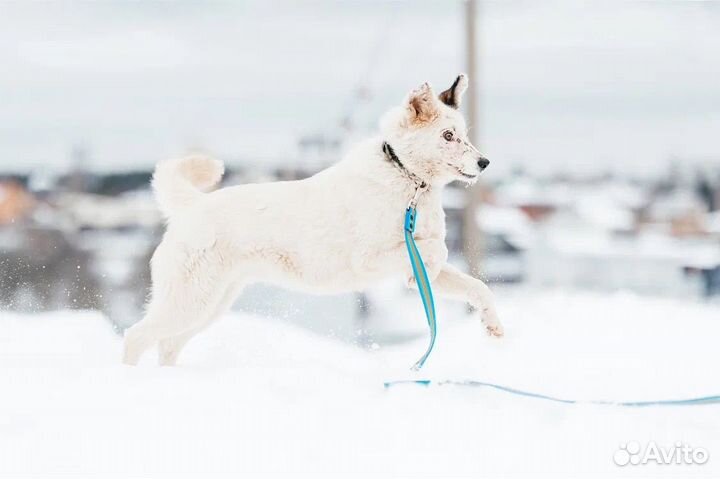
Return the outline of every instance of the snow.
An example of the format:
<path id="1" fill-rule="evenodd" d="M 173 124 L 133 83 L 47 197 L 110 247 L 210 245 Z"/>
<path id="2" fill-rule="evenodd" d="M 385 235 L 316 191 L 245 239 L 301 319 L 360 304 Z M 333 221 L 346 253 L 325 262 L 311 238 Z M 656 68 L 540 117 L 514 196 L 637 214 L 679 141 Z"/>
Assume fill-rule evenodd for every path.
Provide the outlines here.
<path id="1" fill-rule="evenodd" d="M 508 335 L 501 341 L 484 336 L 480 322 L 469 316 L 443 321 L 444 306 L 440 304 L 438 345 L 423 371 L 414 374 L 406 369 L 423 353 L 427 338 L 367 350 L 298 328 L 285 321 L 235 312 L 196 338 L 185 351 L 178 368 L 159 368 L 150 356 L 136 369 L 119 364 L 121 340 L 97 312 L 62 312 L 32 315 L 2 314 L 0 330 L 0 477 L 92 474 L 101 477 L 256 477 L 276 473 L 291 477 L 330 475 L 334 477 L 494 477 L 525 473 L 535 477 L 716 477 L 720 470 L 720 405 L 636 408 L 557 404 L 491 390 L 450 386 L 382 388 L 385 380 L 419 378 L 489 381 L 555 396 L 580 399 L 639 400 L 686 397 L 720 393 L 718 337 L 720 326 L 717 304 L 644 297 L 623 293 L 608 295 L 578 292 L 510 289 L 498 292 L 499 309 Z M 661 465 L 616 466 L 611 459 L 621 443 L 633 440 L 668 447 L 679 441 L 709 450 L 710 461 L 703 465 Z"/>

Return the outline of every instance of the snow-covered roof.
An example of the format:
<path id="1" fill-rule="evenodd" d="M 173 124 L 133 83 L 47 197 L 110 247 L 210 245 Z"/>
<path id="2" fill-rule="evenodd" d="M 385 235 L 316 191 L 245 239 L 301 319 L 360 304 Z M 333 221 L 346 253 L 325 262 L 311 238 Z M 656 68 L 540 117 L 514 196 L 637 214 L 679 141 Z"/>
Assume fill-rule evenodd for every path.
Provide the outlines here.
<path id="1" fill-rule="evenodd" d="M 679 189 L 679 188 L 655 199 L 650 208 L 650 215 L 656 219 L 669 219 L 695 211 L 701 211 L 705 210 L 705 206 L 693 191 L 686 189 Z"/>
<path id="2" fill-rule="evenodd" d="M 502 235 L 506 237 L 519 247 L 529 247 L 532 241 L 534 232 L 533 225 L 527 215 L 517 208 L 499 206 L 488 204 L 484 204 L 478 211 L 476 215 L 477 224 L 483 232 L 491 234 Z"/>
<path id="3" fill-rule="evenodd" d="M 138 225 L 151 227 L 156 225 L 162 220 L 157 207 L 149 192 L 135 192 L 119 197 L 108 197 L 96 195 L 71 193 L 60 195 L 58 205 L 69 213 L 76 225 L 102 228 Z"/>
<path id="4" fill-rule="evenodd" d="M 541 182 L 535 179 L 527 177 L 519 177 L 512 179 L 498 187 L 495 191 L 495 197 L 498 204 L 510 206 L 529 205 L 545 205 L 557 207 L 571 206 L 577 203 L 580 199 L 588 197 L 596 198 L 598 202 L 603 202 L 616 204 L 624 208 L 635 209 L 647 203 L 647 195 L 642 188 L 622 180 L 609 180 L 601 182 L 583 183 L 573 183 L 562 181 Z"/>
<path id="5" fill-rule="evenodd" d="M 484 204 L 478 211 L 476 217 L 478 226 L 485 232 L 503 234 L 529 234 L 532 229 L 531 223 L 527 216 L 519 209 L 510 207 L 497 206 L 489 204 Z"/>
<path id="6" fill-rule="evenodd" d="M 612 231 L 626 231 L 632 229 L 635 221 L 633 213 L 628 208 L 624 207 L 614 200 L 599 194 L 580 197 L 573 207 L 579 217 L 586 222 L 594 226 Z"/>
<path id="7" fill-rule="evenodd" d="M 706 231 L 709 233 L 720 234 L 720 211 L 716 211 L 711 213 L 707 214 L 705 224 Z"/>
<path id="8" fill-rule="evenodd" d="M 557 183 L 553 184 L 541 184 L 532 178 L 524 177 L 520 177 L 498 186 L 494 193 L 498 204 L 510 206 L 529 205 L 548 205 L 555 206 L 568 204 L 571 199 L 570 185 Z"/>

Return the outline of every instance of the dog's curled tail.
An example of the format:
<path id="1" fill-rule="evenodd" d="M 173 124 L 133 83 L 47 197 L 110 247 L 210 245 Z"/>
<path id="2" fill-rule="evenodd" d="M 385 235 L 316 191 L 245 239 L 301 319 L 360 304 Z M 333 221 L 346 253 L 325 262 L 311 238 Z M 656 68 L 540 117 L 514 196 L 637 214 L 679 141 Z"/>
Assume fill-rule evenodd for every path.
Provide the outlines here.
<path id="1" fill-rule="evenodd" d="M 224 166 L 222 161 L 203 156 L 195 155 L 183 158 L 163 161 L 157 164 L 152 180 L 152 184 L 160 210 L 165 217 L 169 218 L 178 211 L 193 203 L 203 194 L 203 190 L 209 189 L 218 183 L 224 172 Z"/>

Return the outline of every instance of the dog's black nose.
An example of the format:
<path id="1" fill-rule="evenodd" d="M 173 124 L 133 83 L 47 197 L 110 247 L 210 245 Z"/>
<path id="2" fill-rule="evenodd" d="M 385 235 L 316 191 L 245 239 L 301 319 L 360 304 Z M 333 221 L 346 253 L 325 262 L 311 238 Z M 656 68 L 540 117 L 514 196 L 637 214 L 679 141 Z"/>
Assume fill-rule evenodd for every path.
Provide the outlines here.
<path id="1" fill-rule="evenodd" d="M 478 160 L 477 164 L 481 171 L 485 169 L 489 164 L 490 163 L 489 160 L 483 157 L 480 157 Z"/>

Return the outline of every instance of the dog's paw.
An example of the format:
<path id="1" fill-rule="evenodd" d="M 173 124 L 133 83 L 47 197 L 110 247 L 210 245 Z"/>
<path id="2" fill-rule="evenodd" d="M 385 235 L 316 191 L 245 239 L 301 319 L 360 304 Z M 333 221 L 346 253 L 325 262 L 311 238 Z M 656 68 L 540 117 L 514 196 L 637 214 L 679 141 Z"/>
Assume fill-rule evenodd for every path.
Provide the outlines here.
<path id="1" fill-rule="evenodd" d="M 491 311 L 484 310 L 482 318 L 482 321 L 486 328 L 487 334 L 492 337 L 496 337 L 499 338 L 504 336 L 504 329 L 502 325 L 495 314 Z"/>
<path id="2" fill-rule="evenodd" d="M 488 335 L 492 337 L 495 337 L 500 338 L 504 336 L 504 329 L 500 323 L 497 323 L 493 324 L 486 324 L 486 330 Z"/>

